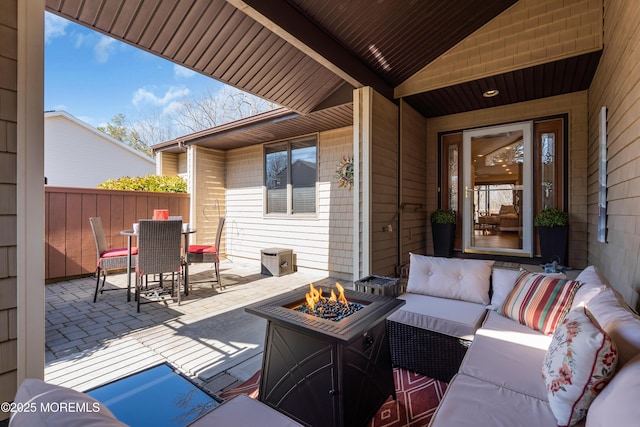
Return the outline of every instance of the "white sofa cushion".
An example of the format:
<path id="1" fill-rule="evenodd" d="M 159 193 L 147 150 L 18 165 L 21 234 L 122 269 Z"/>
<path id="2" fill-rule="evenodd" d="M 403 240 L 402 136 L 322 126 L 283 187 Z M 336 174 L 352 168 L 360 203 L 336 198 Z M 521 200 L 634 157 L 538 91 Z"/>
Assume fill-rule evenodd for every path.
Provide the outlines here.
<path id="1" fill-rule="evenodd" d="M 410 268 L 407 286 L 407 292 L 478 303 L 489 304 L 489 294 L 491 270 L 494 261 L 490 261 L 433 257 L 414 254 L 410 254 Z"/>
<path id="2" fill-rule="evenodd" d="M 596 396 L 607 384 L 615 372 L 617 358 L 615 346 L 611 339 L 598 325 L 585 308 L 578 308 L 568 313 L 564 321 L 556 329 L 543 363 L 542 372 L 547 389 L 549 404 L 560 426 L 573 425 L 585 416 L 590 404 Z"/>
<path id="3" fill-rule="evenodd" d="M 487 307 L 492 310 L 498 310 L 502 305 L 507 296 L 510 294 L 513 289 L 516 280 L 523 269 L 514 269 L 494 268 L 491 281 L 492 285 L 492 289 L 491 304 Z M 537 273 L 539 274 L 543 274 L 550 277 L 565 278 L 567 277 L 562 273 Z"/>
<path id="4" fill-rule="evenodd" d="M 638 396 L 640 396 L 640 355 L 638 355 L 622 367 L 600 394 L 595 398 L 590 407 L 586 419 L 586 427 L 633 426 L 638 425 L 640 418 L 640 405 L 638 401 Z"/>
<path id="5" fill-rule="evenodd" d="M 611 337 L 616 344 L 618 351 L 619 361 L 618 361 L 620 367 L 640 353 L 640 317 L 634 314 L 624 307 L 624 303 L 620 301 L 615 293 L 610 287 L 595 296 L 587 303 L 587 307 L 598 323 Z"/>
<path id="6" fill-rule="evenodd" d="M 570 308 L 575 294 L 581 285 L 580 282 L 552 277 L 537 273 L 530 273 L 523 270 L 517 278 L 513 289 L 500 308 L 498 312 L 523 324 L 548 335 L 552 334 L 555 329 L 563 320 Z"/>
<path id="7" fill-rule="evenodd" d="M 503 387 L 462 374 L 457 374 L 450 382 L 443 398 L 431 421 L 430 427 L 527 427 L 556 426 L 556 421 L 546 401 L 538 399 L 529 395 L 518 393 Z"/>
<path id="8" fill-rule="evenodd" d="M 510 390 L 528 395 L 537 399 L 547 401 L 547 394 L 540 371 L 551 337 L 527 327 L 513 320 L 500 315 L 494 311 L 489 311 L 482 327 L 477 330 L 476 335 L 462 362 L 459 372 Z"/>
<path id="9" fill-rule="evenodd" d="M 481 326 L 486 310 L 485 305 L 457 300 L 434 297 L 425 295 L 406 293 L 397 297 L 407 302 L 386 319 L 412 326 L 433 331 L 466 340 L 472 340 L 477 329 Z"/>
<path id="10" fill-rule="evenodd" d="M 55 426 L 74 427 L 127 427 L 124 423 L 118 421 L 105 405 L 85 394 L 72 389 L 52 384 L 36 379 L 25 379 L 18 389 L 14 400 L 15 404 L 20 404 L 23 410 L 12 414 L 9 425 L 11 427 Z M 67 410 L 61 410 L 62 405 L 66 405 Z"/>
<path id="11" fill-rule="evenodd" d="M 267 405 L 244 394 L 240 394 L 226 401 L 221 405 L 188 425 L 192 427 L 226 426 L 243 427 L 252 427 L 256 426 L 265 427 L 299 427 L 303 426 L 290 418 L 284 415 Z"/>
<path id="12" fill-rule="evenodd" d="M 608 284 L 604 278 L 600 273 L 595 266 L 589 266 L 580 272 L 575 280 L 581 282 L 582 286 L 578 290 L 575 295 L 572 303 L 571 310 L 572 310 L 578 307 L 584 306 L 595 296 L 602 291 L 607 288 Z"/>

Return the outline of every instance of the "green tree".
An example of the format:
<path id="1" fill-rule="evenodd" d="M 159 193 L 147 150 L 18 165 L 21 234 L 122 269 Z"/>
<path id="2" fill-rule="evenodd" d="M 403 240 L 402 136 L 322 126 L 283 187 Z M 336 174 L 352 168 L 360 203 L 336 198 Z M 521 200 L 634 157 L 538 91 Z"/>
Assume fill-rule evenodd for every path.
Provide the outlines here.
<path id="1" fill-rule="evenodd" d="M 98 130 L 103 132 L 117 140 L 150 157 L 152 157 L 151 149 L 141 138 L 138 132 L 132 129 L 133 128 L 126 118 L 124 114 L 120 113 L 112 118 L 110 122 L 105 126 L 101 126 L 97 127 Z"/>

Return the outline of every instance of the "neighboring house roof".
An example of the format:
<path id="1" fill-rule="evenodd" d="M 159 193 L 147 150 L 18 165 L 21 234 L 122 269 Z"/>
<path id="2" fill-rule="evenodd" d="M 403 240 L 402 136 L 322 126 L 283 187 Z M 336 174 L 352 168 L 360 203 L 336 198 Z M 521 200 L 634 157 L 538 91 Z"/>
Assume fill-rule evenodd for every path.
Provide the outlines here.
<path id="1" fill-rule="evenodd" d="M 64 111 L 50 111 L 44 113 L 45 123 L 45 175 L 49 185 L 93 188 L 108 179 L 115 179 L 124 176 L 139 176 L 155 173 L 155 160 L 144 154 L 128 146 Z"/>

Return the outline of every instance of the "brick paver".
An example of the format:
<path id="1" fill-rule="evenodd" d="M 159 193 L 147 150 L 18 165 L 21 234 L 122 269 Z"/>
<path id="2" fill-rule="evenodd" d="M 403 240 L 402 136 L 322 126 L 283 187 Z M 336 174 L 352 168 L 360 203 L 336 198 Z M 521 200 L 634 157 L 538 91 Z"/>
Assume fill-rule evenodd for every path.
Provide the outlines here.
<path id="1" fill-rule="evenodd" d="M 214 387 L 213 392 L 219 392 L 218 387 L 234 385 L 230 378 L 243 381 L 259 368 L 266 324 L 265 320 L 244 312 L 243 307 L 261 299 L 314 283 L 332 283 L 324 272 L 304 269 L 282 277 L 272 277 L 260 275 L 260 262 L 247 260 L 223 260 L 221 264 L 222 278 L 226 288 L 221 291 L 207 283 L 194 284 L 188 297 L 183 297 L 180 307 L 176 301 L 158 302 L 141 306 L 141 312 L 137 314 L 135 302 L 126 302 L 126 292 L 107 292 L 98 295 L 97 303 L 92 303 L 96 279 L 89 277 L 46 285 L 46 356 L 45 379 L 53 383 L 67 386 L 83 391 L 164 361 L 193 377 L 195 381 Z M 195 264 L 190 267 L 190 277 L 197 281 L 210 277 L 209 264 Z M 107 287 L 126 288 L 126 274 L 108 274 Z"/>

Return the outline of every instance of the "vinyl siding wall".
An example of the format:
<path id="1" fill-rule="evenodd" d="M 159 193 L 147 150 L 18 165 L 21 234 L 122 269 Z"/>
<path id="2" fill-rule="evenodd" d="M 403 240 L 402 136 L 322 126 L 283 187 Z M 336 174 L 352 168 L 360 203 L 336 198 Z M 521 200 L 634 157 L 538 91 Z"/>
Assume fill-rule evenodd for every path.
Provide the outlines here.
<path id="1" fill-rule="evenodd" d="M 95 188 L 101 183 L 109 179 L 115 179 L 125 176 L 142 176 L 155 173 L 155 163 L 152 159 L 134 152 L 125 146 L 101 135 L 99 131 L 90 129 L 73 121 L 62 115 L 52 115 L 48 112 L 45 116 L 45 174 L 49 185 L 72 187 Z"/>
<path id="2" fill-rule="evenodd" d="M 372 274 L 387 276 L 395 276 L 395 268 L 398 264 L 398 218 L 395 214 L 398 206 L 398 155 L 399 151 L 398 140 L 398 107 L 373 90 L 373 95 L 372 99 L 371 168 L 371 269 Z M 392 231 L 387 231 L 382 229 L 391 223 Z"/>
<path id="3" fill-rule="evenodd" d="M 318 139 L 319 181 L 317 188 L 318 208 L 317 215 L 309 217 L 299 216 L 276 216 L 264 214 L 263 172 L 263 146 L 259 145 L 227 151 L 226 156 L 226 203 L 228 221 L 226 227 L 226 256 L 259 259 L 261 249 L 276 247 L 293 249 L 299 266 L 324 270 L 334 276 L 350 279 L 352 270 L 353 222 L 353 199 L 351 191 L 345 188 L 339 188 L 334 176 L 336 167 L 342 158 L 353 154 L 352 127 L 319 133 Z"/>
<path id="4" fill-rule="evenodd" d="M 214 244 L 218 225 L 219 218 L 226 215 L 225 166 L 226 152 L 219 150 L 214 150 L 193 146 L 189 149 L 194 150 L 193 158 L 195 177 L 191 193 L 198 205 L 191 214 L 191 221 L 195 222 L 197 229 L 193 239 L 195 244 Z M 223 232 L 220 252 L 224 257 L 225 251 L 225 236 Z"/>
<path id="5" fill-rule="evenodd" d="M 589 92 L 589 116 L 588 155 L 582 159 L 587 166 L 588 234 L 588 260 L 600 269 L 611 283 L 634 308 L 640 308 L 638 297 L 640 290 L 640 70 L 640 8 L 636 1 L 614 0 L 604 0 L 604 41 L 605 49 Z M 599 171 L 599 114 L 602 106 L 608 108 L 607 141 L 607 243 L 597 242 Z"/>
<path id="6" fill-rule="evenodd" d="M 426 123 L 423 117 L 415 110 L 403 101 L 400 106 L 400 154 L 401 158 L 400 177 L 401 186 L 400 191 L 400 204 L 408 204 L 399 212 L 400 222 L 400 264 L 403 265 L 409 262 L 409 253 L 425 254 L 426 248 L 426 230 L 427 226 L 426 219 L 425 196 L 427 192 L 426 181 L 427 172 L 425 167 L 426 149 Z"/>
<path id="7" fill-rule="evenodd" d="M 0 270 L 0 402 L 9 402 L 13 400 L 17 387 L 17 258 L 17 237 L 16 233 L 17 213 L 17 189 L 16 185 L 17 177 L 17 48 L 17 2 L 13 0 L 0 1 L 0 37 L 3 41 L 0 45 L 0 198 Z M 7 418 L 9 414 L 0 411 L 0 420 Z"/>

